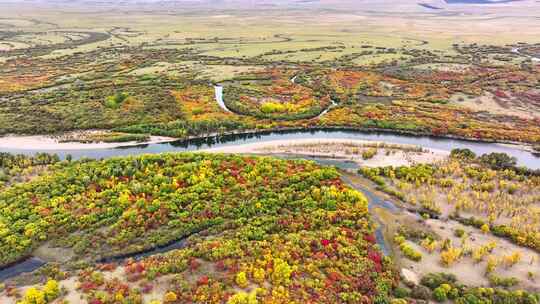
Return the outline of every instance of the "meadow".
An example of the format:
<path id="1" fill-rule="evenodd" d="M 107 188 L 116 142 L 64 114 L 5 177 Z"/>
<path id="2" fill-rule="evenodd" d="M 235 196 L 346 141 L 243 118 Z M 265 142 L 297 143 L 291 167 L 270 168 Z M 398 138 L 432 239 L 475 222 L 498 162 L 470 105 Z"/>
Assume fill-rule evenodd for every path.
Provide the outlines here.
<path id="1" fill-rule="evenodd" d="M 532 59 L 538 46 L 533 38 L 534 26 L 523 29 L 520 41 L 513 41 L 506 21 L 497 19 L 486 21 L 502 31 L 494 40 L 471 29 L 460 40 L 450 34 L 440 35 L 442 25 L 433 21 L 441 16 L 422 13 L 416 7 L 414 14 L 426 16 L 431 26 L 421 26 L 428 34 L 407 26 L 407 16 L 397 20 L 391 26 L 403 29 L 406 35 L 398 35 L 382 22 L 391 15 L 386 6 L 379 17 L 361 17 L 361 13 L 333 15 L 323 9 L 294 10 L 283 16 L 271 8 L 251 15 L 234 6 L 228 11 L 202 12 L 188 9 L 169 15 L 155 9 L 151 14 L 163 17 L 162 23 L 148 17 L 150 13 L 134 9 L 134 13 L 122 19 L 104 9 L 100 14 L 100 23 L 107 20 L 110 28 L 99 27 L 95 15 L 86 14 L 77 30 L 71 29 L 80 19 L 82 7 L 67 6 L 65 15 L 43 7 L 30 13 L 25 6 L 13 8 L 25 17 L 4 19 L 5 34 L 0 92 L 3 100 L 0 113 L 0 134 L 56 134 L 76 130 L 111 130 L 149 135 L 165 135 L 179 138 L 216 132 L 265 128 L 338 126 L 489 140 L 537 143 L 540 139 L 538 108 L 538 66 Z M 207 104 L 213 100 L 212 85 L 216 83 L 224 84 L 224 101 L 235 115 L 227 115 L 218 109 L 210 111 L 197 104 Z M 309 30 L 301 26 L 312 22 L 313 14 L 320 18 Z M 445 26 L 457 25 L 457 19 L 446 17 Z M 461 27 L 475 22 L 474 18 L 464 18 Z M 364 19 L 360 27 L 356 21 Z"/>

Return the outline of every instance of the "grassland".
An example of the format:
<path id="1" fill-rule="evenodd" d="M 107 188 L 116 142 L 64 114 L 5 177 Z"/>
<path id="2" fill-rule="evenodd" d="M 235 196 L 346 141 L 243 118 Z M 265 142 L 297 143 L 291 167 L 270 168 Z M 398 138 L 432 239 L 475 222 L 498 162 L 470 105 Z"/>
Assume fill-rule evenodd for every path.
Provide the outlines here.
<path id="1" fill-rule="evenodd" d="M 169 13 L 156 9 L 144 10 L 136 6 L 131 13 L 120 18 L 104 4 L 98 6 L 100 20 L 77 5 L 68 5 L 62 14 L 43 5 L 31 9 L 24 5 L 16 6 L 3 3 L 4 7 L 19 13 L 18 17 L 8 14 L 3 19 L 3 44 L 0 91 L 3 100 L 0 118 L 0 134 L 48 134 L 83 129 L 151 130 L 156 135 L 183 136 L 223 130 L 222 123 L 212 122 L 223 114 L 191 115 L 202 108 L 191 109 L 193 102 L 173 97 L 187 95 L 174 93 L 187 87 L 219 82 L 225 84 L 225 100 L 238 116 L 227 116 L 228 124 L 237 128 L 305 126 L 340 126 L 383 129 L 428 134 L 535 143 L 539 140 L 538 119 L 538 67 L 531 59 L 536 43 L 528 17 L 517 19 L 512 24 L 497 16 L 497 8 L 487 7 L 492 20 L 473 11 L 466 17 L 425 12 L 422 8 L 406 6 L 409 13 L 396 19 L 392 7 L 375 5 L 380 11 L 376 14 L 367 14 L 357 7 L 351 11 L 328 11 L 323 8 L 298 7 L 283 15 L 274 9 L 252 10 L 240 9 L 234 4 L 222 10 L 200 11 L 198 5 Z M 470 24 L 476 24 L 480 21 L 500 30 L 496 37 L 485 35 L 481 28 L 462 30 Z M 126 102 L 112 104 L 109 97 L 126 93 Z M 509 33 L 521 26 L 519 42 Z M 200 124 L 217 126 L 211 130 L 196 130 Z M 449 7 L 450 12 L 471 9 L 457 6 Z M 213 94 L 209 92 L 193 98 L 207 99 Z M 299 75 L 297 84 L 286 82 L 295 75 Z M 457 117 L 455 125 L 448 125 L 448 117 Z M 329 113 L 320 119 L 312 120 L 327 109 Z M 331 102 L 339 103 L 338 107 L 329 108 Z M 391 26 L 384 24 L 392 15 Z M 413 19 L 419 16 L 426 17 L 423 21 Z M 268 78 L 274 83 L 263 83 Z"/>

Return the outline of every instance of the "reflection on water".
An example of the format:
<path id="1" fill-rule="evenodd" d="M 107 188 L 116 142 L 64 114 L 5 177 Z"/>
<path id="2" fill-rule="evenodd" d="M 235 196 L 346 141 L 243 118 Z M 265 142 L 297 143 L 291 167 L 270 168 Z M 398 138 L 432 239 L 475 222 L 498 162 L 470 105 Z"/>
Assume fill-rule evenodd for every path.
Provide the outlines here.
<path id="1" fill-rule="evenodd" d="M 23 261 L 10 266 L 6 267 L 0 271 L 0 282 L 10 278 L 14 277 L 23 273 L 31 272 L 39 268 L 45 264 L 43 260 L 33 257 L 32 257 Z"/>
<path id="2" fill-rule="evenodd" d="M 391 202 L 383 199 L 379 196 L 372 192 L 366 188 L 358 184 L 351 181 L 346 175 L 342 175 L 341 177 L 344 182 L 352 188 L 361 192 L 365 195 L 368 201 L 368 208 L 372 217 L 378 222 L 378 226 L 375 232 L 376 241 L 384 255 L 390 255 L 390 251 L 389 246 L 386 242 L 384 238 L 384 232 L 383 234 L 384 224 L 377 217 L 376 213 L 372 212 L 373 208 L 378 207 L 389 211 L 393 213 L 396 213 L 400 211 L 400 208 L 395 205 Z"/>
<path id="3" fill-rule="evenodd" d="M 532 169 L 540 169 L 540 158 L 527 151 L 515 147 L 492 143 L 486 143 L 455 139 L 441 138 L 395 134 L 384 132 L 366 132 L 347 129 L 314 129 L 310 130 L 268 131 L 246 134 L 236 134 L 208 137 L 201 139 L 182 140 L 166 143 L 147 144 L 118 148 L 71 150 L 43 150 L 21 149 L 0 149 L 0 152 L 6 152 L 28 154 L 34 154 L 39 152 L 56 153 L 62 158 L 69 154 L 75 159 L 86 157 L 98 159 L 119 156 L 134 155 L 148 153 L 194 151 L 214 147 L 222 147 L 277 140 L 314 139 L 347 139 L 377 141 L 399 144 L 409 144 L 434 149 L 449 151 L 455 148 L 467 148 L 479 155 L 494 152 L 505 153 L 516 158 L 519 166 L 525 166 Z"/>

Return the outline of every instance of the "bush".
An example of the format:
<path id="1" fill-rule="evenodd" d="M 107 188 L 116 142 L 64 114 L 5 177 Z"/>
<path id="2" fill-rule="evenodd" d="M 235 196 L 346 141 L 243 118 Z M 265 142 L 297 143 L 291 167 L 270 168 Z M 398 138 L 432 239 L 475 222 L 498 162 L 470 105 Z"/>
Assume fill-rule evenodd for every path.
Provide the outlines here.
<path id="1" fill-rule="evenodd" d="M 442 288 L 442 286 L 437 288 L 433 291 L 433 296 L 436 301 L 439 302 L 443 302 L 447 300 L 448 298 L 446 289 Z"/>
<path id="2" fill-rule="evenodd" d="M 458 229 L 454 230 L 454 235 L 459 238 L 463 237 L 463 236 L 465 233 L 466 232 L 462 229 L 460 228 L 456 228 Z"/>
<path id="3" fill-rule="evenodd" d="M 235 280 L 238 286 L 242 288 L 246 288 L 249 284 L 249 282 L 247 278 L 247 276 L 245 272 L 239 272 L 238 274 L 237 272 L 236 278 Z"/>
<path id="4" fill-rule="evenodd" d="M 394 239 L 397 244 L 399 244 L 400 251 L 402 252 L 404 256 L 411 260 L 418 262 L 422 259 L 422 254 L 416 250 L 409 244 L 408 244 L 403 236 L 398 235 Z"/>
<path id="5" fill-rule="evenodd" d="M 170 291 L 166 293 L 164 297 L 164 302 L 167 303 L 171 303 L 176 301 L 177 300 L 177 296 L 175 292 Z"/>
<path id="6" fill-rule="evenodd" d="M 442 264 L 447 267 L 453 265 L 456 261 L 460 259 L 462 254 L 462 249 L 458 248 L 451 247 L 441 253 L 440 256 Z"/>
<path id="7" fill-rule="evenodd" d="M 471 160 L 476 158 L 476 154 L 472 151 L 471 150 L 466 148 L 462 149 L 457 148 L 452 150 L 451 149 L 450 157 L 461 159 L 467 159 Z"/>
<path id="8" fill-rule="evenodd" d="M 287 108 L 285 105 L 278 103 L 270 102 L 266 102 L 262 104 L 261 109 L 262 112 L 268 114 L 268 113 L 283 112 L 287 110 Z"/>
<path id="9" fill-rule="evenodd" d="M 256 268 L 253 272 L 253 277 L 254 281 L 260 284 L 261 284 L 264 282 L 266 274 L 265 275 L 265 270 L 261 268 Z"/>
<path id="10" fill-rule="evenodd" d="M 368 149 L 364 149 L 366 150 L 362 151 L 362 157 L 365 161 L 366 160 L 373 158 L 378 152 L 379 151 L 375 148 L 370 148 Z"/>
<path id="11" fill-rule="evenodd" d="M 45 296 L 44 292 L 34 287 L 31 287 L 25 292 L 24 299 L 20 304 L 44 304 L 46 303 Z"/>
<path id="12" fill-rule="evenodd" d="M 442 272 L 438 273 L 430 273 L 421 278 L 420 284 L 430 288 L 432 290 L 444 284 L 447 285 L 452 285 L 456 283 L 457 279 L 454 274 L 445 273 Z"/>
<path id="13" fill-rule="evenodd" d="M 411 297 L 416 299 L 429 300 L 431 297 L 432 293 L 430 289 L 424 286 L 420 285 L 414 287 L 411 293 Z"/>
<path id="14" fill-rule="evenodd" d="M 256 295 L 256 291 L 255 290 L 250 293 L 240 292 L 236 294 L 229 298 L 229 299 L 226 304 L 258 304 L 259 302 Z"/>
<path id="15" fill-rule="evenodd" d="M 115 109 L 119 107 L 128 97 L 129 96 L 125 93 L 121 92 L 117 92 L 115 95 L 109 96 L 106 98 L 104 103 L 107 108 Z"/>
<path id="16" fill-rule="evenodd" d="M 479 158 L 480 162 L 494 169 L 503 169 L 512 168 L 516 166 L 517 162 L 516 158 L 508 155 L 504 153 L 498 153 L 494 152 L 492 153 L 483 155 Z"/>
<path id="17" fill-rule="evenodd" d="M 57 281 L 53 280 L 48 280 L 44 287 L 43 291 L 47 300 L 49 301 L 53 301 L 55 299 L 59 296 L 59 285 Z"/>
<path id="18" fill-rule="evenodd" d="M 448 298 L 452 300 L 454 300 L 458 298 L 460 296 L 459 289 L 455 288 L 452 288 L 447 294 Z"/>
<path id="19" fill-rule="evenodd" d="M 519 284 L 519 280 L 517 278 L 513 277 L 506 277 L 508 278 L 503 277 L 499 277 L 495 275 L 490 275 L 488 278 L 491 286 L 498 287 L 506 287 L 506 288 L 515 286 L 515 285 Z"/>
<path id="20" fill-rule="evenodd" d="M 410 296 L 411 292 L 411 290 L 407 288 L 399 287 L 398 287 L 394 289 L 393 293 L 395 297 L 400 298 L 406 298 Z"/>

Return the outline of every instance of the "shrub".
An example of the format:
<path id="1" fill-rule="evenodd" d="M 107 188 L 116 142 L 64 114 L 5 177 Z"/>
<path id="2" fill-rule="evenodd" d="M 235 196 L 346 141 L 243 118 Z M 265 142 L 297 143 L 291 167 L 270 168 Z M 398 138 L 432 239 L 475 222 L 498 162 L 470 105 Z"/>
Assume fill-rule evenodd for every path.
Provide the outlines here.
<path id="1" fill-rule="evenodd" d="M 459 289 L 455 288 L 452 288 L 448 293 L 447 295 L 449 299 L 454 300 L 458 298 L 460 294 Z"/>
<path id="2" fill-rule="evenodd" d="M 398 287 L 394 289 L 393 293 L 395 297 L 400 298 L 406 298 L 410 296 L 411 292 L 411 290 L 407 288 L 399 287 Z"/>
<path id="3" fill-rule="evenodd" d="M 238 273 L 237 273 L 235 281 L 239 287 L 244 288 L 248 287 L 249 283 L 247 276 L 245 272 L 240 272 Z"/>
<path id="4" fill-rule="evenodd" d="M 290 281 L 290 277 L 293 271 L 293 268 L 285 261 L 281 259 L 277 258 L 276 257 L 273 261 L 273 267 L 272 280 L 274 284 L 279 285 L 285 285 L 289 283 Z"/>
<path id="5" fill-rule="evenodd" d="M 107 108 L 115 109 L 119 107 L 128 97 L 128 94 L 121 92 L 117 92 L 115 95 L 109 96 L 106 98 L 104 103 Z"/>
<path id="6" fill-rule="evenodd" d="M 513 277 L 499 277 L 495 275 L 490 275 L 488 278 L 489 281 L 491 286 L 500 287 L 506 287 L 506 288 L 515 286 L 515 285 L 519 284 L 519 280 L 517 278 Z"/>
<path id="7" fill-rule="evenodd" d="M 506 267 L 509 268 L 513 267 L 516 264 L 520 261 L 522 256 L 521 252 L 517 251 L 516 251 L 511 254 L 503 257 L 503 261 Z"/>
<path id="8" fill-rule="evenodd" d="M 471 160 L 475 158 L 476 158 L 476 154 L 472 151 L 471 150 L 466 148 L 462 149 L 457 148 L 452 150 L 451 149 L 450 157 L 461 159 L 467 159 Z"/>
<path id="9" fill-rule="evenodd" d="M 235 294 L 231 297 L 229 299 L 226 304 L 258 304 L 259 302 L 256 295 L 256 291 L 255 290 L 250 293 L 240 292 L 236 294 Z"/>
<path id="10" fill-rule="evenodd" d="M 177 300 L 177 296 L 175 292 L 170 291 L 166 293 L 164 297 L 164 302 L 167 303 L 171 303 L 176 301 Z"/>
<path id="11" fill-rule="evenodd" d="M 18 304 L 45 304 L 53 302 L 59 295 L 59 287 L 57 281 L 53 280 L 48 280 L 42 290 L 35 287 L 31 287 L 26 291 L 22 302 L 18 302 Z"/>
<path id="12" fill-rule="evenodd" d="M 413 288 L 411 293 L 411 297 L 417 299 L 428 300 L 430 299 L 432 294 L 430 289 L 422 285 L 418 285 Z"/>
<path id="13" fill-rule="evenodd" d="M 378 152 L 379 151 L 375 148 L 370 148 L 362 151 L 362 157 L 365 161 L 366 160 L 373 158 Z"/>
<path id="14" fill-rule="evenodd" d="M 430 253 L 432 253 L 435 251 L 439 244 L 440 243 L 428 237 L 423 240 L 422 239 L 421 245 L 424 249 Z"/>
<path id="15" fill-rule="evenodd" d="M 253 272 L 253 277 L 254 281 L 260 284 L 261 284 L 264 282 L 265 278 L 265 270 L 261 268 L 256 268 Z"/>
<path id="16" fill-rule="evenodd" d="M 482 155 L 479 159 L 481 163 L 482 163 L 489 166 L 494 169 L 503 169 L 515 167 L 517 163 L 516 157 L 512 157 L 504 153 L 500 153 L 492 152 L 494 153 L 486 154 Z"/>
<path id="17" fill-rule="evenodd" d="M 499 260 L 494 256 L 489 256 L 487 262 L 486 269 L 486 273 L 488 274 L 492 272 L 496 269 L 499 264 Z"/>
<path id="18" fill-rule="evenodd" d="M 271 102 L 266 102 L 261 105 L 261 111 L 266 114 L 278 112 L 283 112 L 287 110 L 287 107 L 284 105 L 279 103 Z"/>
<path id="19" fill-rule="evenodd" d="M 442 252 L 440 256 L 442 264 L 447 267 L 452 265 L 461 257 L 462 251 L 461 249 L 452 247 Z"/>
<path id="20" fill-rule="evenodd" d="M 34 287 L 31 287 L 25 292 L 24 299 L 21 304 L 47 304 L 44 292 Z"/>
<path id="21" fill-rule="evenodd" d="M 400 244 L 400 249 L 404 256 L 411 260 L 418 262 L 419 261 L 422 259 L 422 254 L 416 250 L 409 244 L 406 242 L 404 242 Z"/>
<path id="22" fill-rule="evenodd" d="M 430 273 L 422 277 L 420 284 L 430 288 L 430 289 L 434 289 L 442 285 L 452 285 L 456 283 L 457 279 L 454 274 L 445 273 L 441 272 L 439 273 Z"/>
<path id="23" fill-rule="evenodd" d="M 485 245 L 483 245 L 472 250 L 472 257 L 474 261 L 474 262 L 478 263 L 482 261 L 486 255 L 490 253 L 496 248 L 497 244 L 496 242 L 492 241 Z"/>
<path id="24" fill-rule="evenodd" d="M 436 301 L 439 302 L 443 302 L 447 300 L 448 299 L 447 294 L 447 292 L 442 286 L 437 288 L 433 291 L 433 296 Z"/>
<path id="25" fill-rule="evenodd" d="M 53 280 L 48 280 L 44 287 L 43 291 L 47 300 L 50 301 L 51 301 L 57 298 L 59 294 L 59 286 L 57 281 Z"/>
<path id="26" fill-rule="evenodd" d="M 466 232 L 462 229 L 460 228 L 456 228 L 458 229 L 454 230 L 454 235 L 459 238 L 463 237 L 463 236 L 465 233 Z"/>

